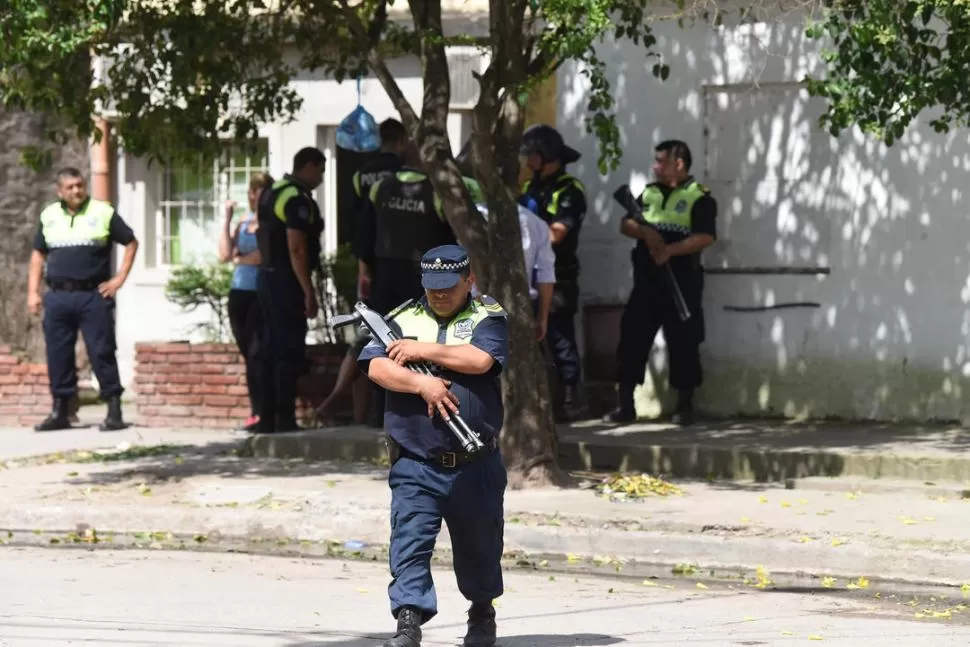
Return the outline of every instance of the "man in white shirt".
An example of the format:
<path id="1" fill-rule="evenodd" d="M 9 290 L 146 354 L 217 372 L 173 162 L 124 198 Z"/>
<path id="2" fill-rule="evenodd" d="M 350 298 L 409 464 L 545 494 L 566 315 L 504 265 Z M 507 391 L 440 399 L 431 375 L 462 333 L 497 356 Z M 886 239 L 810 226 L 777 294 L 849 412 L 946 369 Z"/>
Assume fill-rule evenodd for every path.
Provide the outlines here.
<path id="1" fill-rule="evenodd" d="M 548 225 L 532 211 L 517 204 L 525 266 L 529 282 L 529 291 L 535 310 L 537 341 L 542 341 L 545 337 L 555 282 L 555 257 L 551 244 Z M 478 203 L 477 207 L 481 215 L 487 220 L 489 214 L 486 205 Z M 473 288 L 475 294 L 477 295 L 477 288 Z"/>

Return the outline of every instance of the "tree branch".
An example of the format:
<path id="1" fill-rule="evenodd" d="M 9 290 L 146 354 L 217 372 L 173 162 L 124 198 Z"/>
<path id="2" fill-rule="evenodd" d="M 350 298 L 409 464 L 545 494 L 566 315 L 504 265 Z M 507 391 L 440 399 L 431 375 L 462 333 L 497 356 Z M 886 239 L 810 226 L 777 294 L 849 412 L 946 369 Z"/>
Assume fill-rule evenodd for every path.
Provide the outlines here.
<path id="1" fill-rule="evenodd" d="M 370 35 L 367 27 L 349 4 L 349 0 L 338 0 L 342 12 L 346 18 L 350 28 L 366 53 L 368 63 L 385 90 L 401 117 L 405 126 L 414 136 L 420 123 L 417 114 L 399 86 L 378 49 L 370 45 Z"/>

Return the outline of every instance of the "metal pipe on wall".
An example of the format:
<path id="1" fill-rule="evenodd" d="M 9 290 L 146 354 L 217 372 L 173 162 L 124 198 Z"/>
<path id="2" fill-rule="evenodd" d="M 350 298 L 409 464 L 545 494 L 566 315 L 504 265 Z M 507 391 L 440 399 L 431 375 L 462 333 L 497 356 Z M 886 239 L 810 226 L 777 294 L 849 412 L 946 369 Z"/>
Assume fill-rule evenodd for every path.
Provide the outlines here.
<path id="1" fill-rule="evenodd" d="M 96 127 L 100 134 L 100 141 L 92 141 L 90 152 L 91 168 L 91 194 L 93 198 L 113 203 L 113 189 L 111 180 L 110 124 L 100 117 L 96 121 Z"/>

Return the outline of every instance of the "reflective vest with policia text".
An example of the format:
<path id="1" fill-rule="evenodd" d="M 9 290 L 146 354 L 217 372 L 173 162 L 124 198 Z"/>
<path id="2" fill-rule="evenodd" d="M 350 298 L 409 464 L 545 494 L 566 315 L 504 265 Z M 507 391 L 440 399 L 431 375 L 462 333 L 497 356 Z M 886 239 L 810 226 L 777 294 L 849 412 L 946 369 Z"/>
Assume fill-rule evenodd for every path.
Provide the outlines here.
<path id="1" fill-rule="evenodd" d="M 434 314 L 419 301 L 410 300 L 388 313 L 387 320 L 392 320 L 399 325 L 404 336 L 413 338 L 420 342 L 450 345 L 460 345 L 470 343 L 475 328 L 490 317 L 507 317 L 506 312 L 496 300 L 484 294 L 476 298 L 470 299 L 466 307 L 445 325 L 440 324 Z"/>
<path id="2" fill-rule="evenodd" d="M 556 258 L 555 264 L 558 283 L 578 278 L 579 266 L 578 252 L 579 240 L 579 232 L 575 230 L 570 230 L 562 241 L 554 247 Z M 533 204 L 534 196 L 530 195 L 530 208 L 549 224 L 557 218 L 561 198 L 564 192 L 571 187 L 575 187 L 585 196 L 585 188 L 582 182 L 568 173 L 562 173 L 556 180 L 544 209 L 538 204 Z M 532 183 L 530 179 L 525 181 L 522 187 L 522 194 L 527 194 Z"/>
<path id="3" fill-rule="evenodd" d="M 663 190 L 656 184 L 651 184 L 646 187 L 640 198 L 642 205 L 642 217 L 645 222 L 666 233 L 684 236 L 690 235 L 692 224 L 691 216 L 693 207 L 697 200 L 709 193 L 709 189 L 695 180 L 692 180 L 672 190 L 665 200 Z"/>
<path id="4" fill-rule="evenodd" d="M 110 204 L 99 200 L 89 199 L 83 210 L 73 215 L 66 211 L 60 202 L 52 203 L 43 210 L 40 217 L 44 238 L 49 249 L 76 247 L 104 247 L 110 245 L 110 223 L 116 209 Z"/>
<path id="5" fill-rule="evenodd" d="M 369 197 L 374 209 L 376 236 L 374 254 L 376 258 L 403 260 L 419 262 L 424 253 L 435 246 L 454 242 L 455 237 L 445 218 L 442 202 L 424 173 L 411 170 L 401 170 L 390 177 L 377 181 L 371 186 Z M 471 178 L 462 177 L 464 183 L 475 203 L 485 200 L 478 182 Z"/>
<path id="6" fill-rule="evenodd" d="M 264 241 L 259 245 L 263 267 L 272 267 L 291 268 L 286 237 L 286 226 L 287 218 L 285 210 L 288 201 L 301 195 L 306 196 L 311 205 L 308 217 L 309 232 L 307 253 L 312 268 L 318 265 L 321 251 L 319 236 L 323 229 L 323 223 L 311 196 L 289 179 L 285 178 L 277 181 L 260 196 L 257 216 L 261 227 L 257 232 L 257 242 Z M 274 218 L 269 218 L 263 207 L 269 207 Z M 264 237 L 258 234 L 265 228 Z"/>

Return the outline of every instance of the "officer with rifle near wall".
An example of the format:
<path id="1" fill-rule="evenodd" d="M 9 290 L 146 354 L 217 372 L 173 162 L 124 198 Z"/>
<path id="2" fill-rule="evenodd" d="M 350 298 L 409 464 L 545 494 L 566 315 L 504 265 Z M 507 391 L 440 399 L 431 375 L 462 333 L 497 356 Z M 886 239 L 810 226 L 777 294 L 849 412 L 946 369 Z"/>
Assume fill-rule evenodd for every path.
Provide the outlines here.
<path id="1" fill-rule="evenodd" d="M 316 148 L 309 147 L 299 150 L 293 161 L 293 171 L 261 193 L 257 209 L 259 224 L 257 239 L 262 262 L 257 288 L 264 321 L 267 327 L 261 361 L 263 398 L 257 433 L 298 430 L 296 415 L 297 380 L 307 369 L 305 342 L 308 329 L 307 320 L 315 318 L 319 308 L 312 280 L 312 272 L 319 270 L 321 249 L 320 237 L 324 226 L 320 210 L 311 192 L 322 182 L 326 161 L 324 153 Z"/>
<path id="2" fill-rule="evenodd" d="M 636 385 L 643 383 L 650 352 L 657 333 L 662 327 L 668 350 L 669 386 L 679 394 L 672 421 L 678 424 L 689 424 L 693 418 L 693 393 L 703 380 L 699 350 L 705 334 L 702 308 L 703 274 L 700 252 L 715 241 L 717 204 L 707 188 L 689 174 L 693 158 L 685 142 L 669 139 L 656 146 L 653 168 L 656 181 L 645 188 L 633 209 L 640 208 L 640 213 L 626 213 L 621 222 L 620 233 L 637 241 L 633 251 L 634 285 L 622 317 L 617 356 L 618 407 L 604 417 L 604 422 L 615 423 L 630 422 L 636 418 L 633 394 Z"/>
<path id="3" fill-rule="evenodd" d="M 579 238 L 587 208 L 584 184 L 565 171 L 565 166 L 578 160 L 581 156 L 578 151 L 566 145 L 560 133 L 549 125 L 535 125 L 524 133 L 520 153 L 533 176 L 524 183 L 519 202 L 547 222 L 556 262 L 555 288 L 546 337 L 554 359 L 559 378 L 562 407 L 557 406 L 557 418 L 569 420 L 579 415 L 581 365 L 575 330 L 575 318 L 579 305 L 579 281 L 580 265 L 578 255 Z"/>

